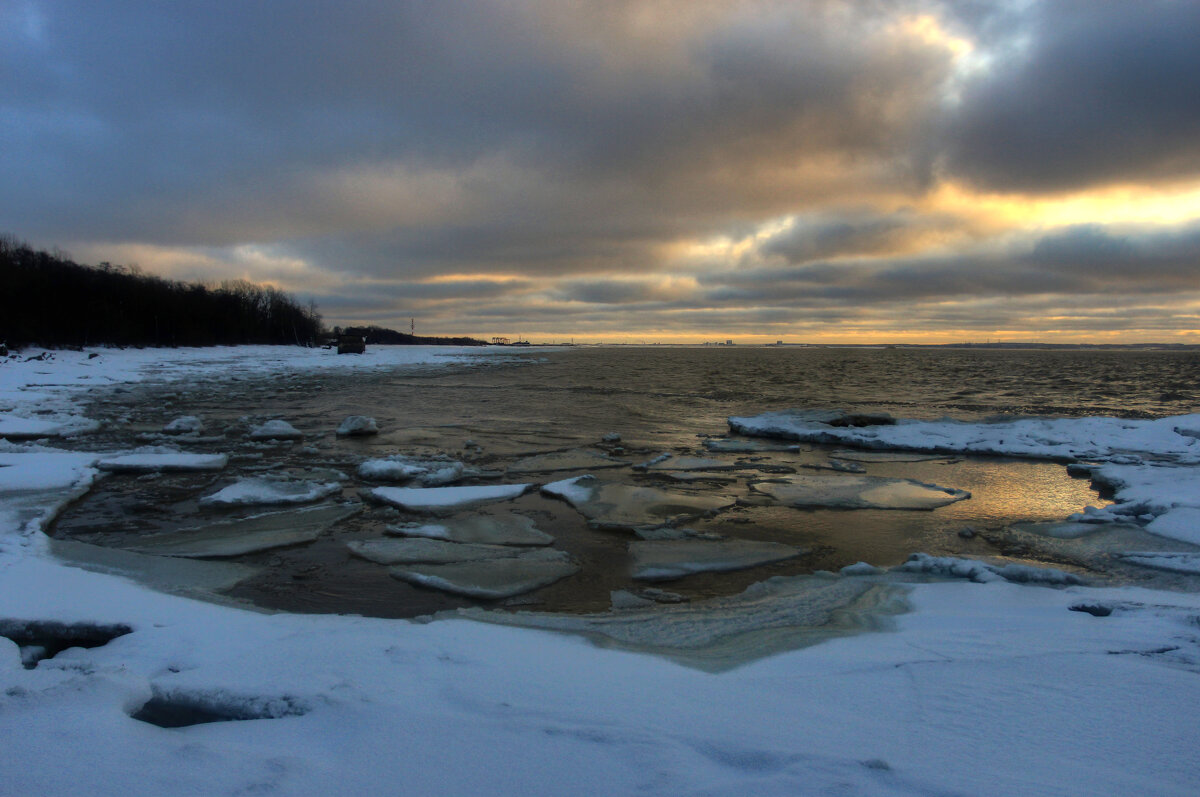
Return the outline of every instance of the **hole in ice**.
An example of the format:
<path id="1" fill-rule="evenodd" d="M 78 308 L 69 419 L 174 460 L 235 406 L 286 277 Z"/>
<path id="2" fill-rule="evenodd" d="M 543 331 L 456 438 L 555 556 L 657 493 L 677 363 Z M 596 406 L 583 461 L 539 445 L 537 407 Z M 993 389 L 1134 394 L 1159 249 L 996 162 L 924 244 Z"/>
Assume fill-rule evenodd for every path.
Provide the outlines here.
<path id="1" fill-rule="evenodd" d="M 122 624 L 65 623 L 58 621 L 47 621 L 7 619 L 0 619 L 0 635 L 13 641 L 20 647 L 23 665 L 28 669 L 34 668 L 39 661 L 53 657 L 62 651 L 72 647 L 93 648 L 102 646 L 116 638 L 132 632 L 132 627 Z"/>
<path id="2" fill-rule="evenodd" d="M 159 691 L 156 687 L 154 696 L 130 716 L 139 721 L 165 728 L 177 728 L 206 723 L 260 719 L 271 719 L 289 716 L 300 716 L 308 712 L 308 707 L 289 695 L 272 698 L 242 697 L 221 691 L 209 692 L 190 692 Z"/>
<path id="3" fill-rule="evenodd" d="M 1096 617 L 1106 617 L 1111 615 L 1113 611 L 1112 607 L 1099 604 L 1088 604 L 1082 603 L 1069 606 L 1070 611 L 1086 613 Z"/>

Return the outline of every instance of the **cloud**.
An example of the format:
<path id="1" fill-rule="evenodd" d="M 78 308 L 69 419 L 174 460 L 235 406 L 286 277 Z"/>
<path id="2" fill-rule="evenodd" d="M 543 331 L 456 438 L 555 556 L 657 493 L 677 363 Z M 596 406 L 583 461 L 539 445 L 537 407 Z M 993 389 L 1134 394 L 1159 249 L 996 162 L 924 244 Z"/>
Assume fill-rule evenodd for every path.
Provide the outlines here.
<path id="1" fill-rule="evenodd" d="M 713 330 L 877 330 L 963 326 L 973 310 L 989 323 L 1032 325 L 1077 295 L 1128 302 L 1145 329 L 1158 329 L 1150 296 L 1175 295 L 1160 311 L 1167 326 L 1192 323 L 1179 304 L 1196 295 L 1198 205 L 1182 203 L 1169 225 L 1129 226 L 1114 203 L 1064 221 L 1053 217 L 1055 199 L 1069 193 L 1078 210 L 1094 188 L 1132 182 L 1148 193 L 1200 176 L 1200 56 L 1191 41 L 1200 7 L 1184 2 L 945 0 L 614 0 L 602 4 L 521 0 L 354 2 L 340 6 L 297 0 L 286 11 L 259 3 L 29 0 L 0 10 L 0 216 L 9 232 L 95 260 L 134 261 L 172 277 L 265 279 L 318 302 L 329 320 L 386 322 L 416 314 L 445 333 L 647 330 L 665 334 Z"/>
<path id="2" fill-rule="evenodd" d="M 1054 192 L 1117 182 L 1142 183 L 1200 175 L 1200 48 L 1196 48 L 1194 32 L 1200 28 L 1200 4 L 1170 0 L 1154 0 L 1133 4 L 1111 0 L 1070 0 L 1033 5 L 1021 28 L 1007 30 L 1008 46 L 997 45 L 996 61 L 966 88 L 962 103 L 944 120 L 944 169 L 988 189 L 1005 191 Z"/>

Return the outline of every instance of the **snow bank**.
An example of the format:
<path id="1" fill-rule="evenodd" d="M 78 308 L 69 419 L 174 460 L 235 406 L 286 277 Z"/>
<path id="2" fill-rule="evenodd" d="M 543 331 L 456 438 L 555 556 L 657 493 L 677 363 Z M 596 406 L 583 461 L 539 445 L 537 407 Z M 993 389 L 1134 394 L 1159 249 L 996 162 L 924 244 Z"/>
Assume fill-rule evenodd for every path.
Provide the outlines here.
<path id="1" fill-rule="evenodd" d="M 1200 464 L 1200 414 L 1145 420 L 1106 418 L 1023 419 L 996 423 L 971 423 L 948 420 L 935 421 L 897 420 L 890 424 L 856 426 L 839 424 L 840 414 L 793 410 L 746 417 L 730 417 L 727 422 L 734 432 L 754 436 L 812 442 L 848 444 L 867 449 L 1009 455 L 1062 460 L 1138 461 L 1152 457 L 1190 465 Z"/>

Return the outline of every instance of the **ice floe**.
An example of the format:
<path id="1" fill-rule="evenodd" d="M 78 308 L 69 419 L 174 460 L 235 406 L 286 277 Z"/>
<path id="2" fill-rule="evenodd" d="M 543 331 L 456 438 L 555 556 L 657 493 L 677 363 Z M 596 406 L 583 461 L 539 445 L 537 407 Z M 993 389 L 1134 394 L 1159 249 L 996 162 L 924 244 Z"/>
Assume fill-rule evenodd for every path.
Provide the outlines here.
<path id="1" fill-rule="evenodd" d="M 1173 508 L 1158 516 L 1146 525 L 1146 530 L 1158 535 L 1200 546 L 1200 508 L 1190 507 Z"/>
<path id="2" fill-rule="evenodd" d="M 523 515 L 507 512 L 492 514 L 467 514 L 450 517 L 435 523 L 416 523 L 389 525 L 385 530 L 390 534 L 446 540 L 451 542 L 517 546 L 544 546 L 554 542 L 554 537 L 537 528 L 533 519 Z"/>
<path id="3" fill-rule="evenodd" d="M 677 579 L 694 573 L 735 571 L 792 558 L 805 554 L 805 550 L 778 543 L 738 539 L 711 540 L 691 539 L 674 540 L 640 540 L 628 544 L 633 561 L 633 578 L 640 580 L 657 581 Z"/>
<path id="4" fill-rule="evenodd" d="M 976 560 L 953 557 L 939 557 L 916 552 L 903 564 L 893 569 L 903 572 L 926 573 L 934 575 L 966 579 L 979 583 L 1001 580 L 1026 584 L 1055 585 L 1077 585 L 1085 583 L 1078 576 L 1053 568 L 1037 567 L 1012 563 L 996 565 Z"/>
<path id="5" fill-rule="evenodd" d="M 1200 575 L 1200 552 L 1125 552 L 1118 555 L 1120 559 L 1143 567 L 1191 575 Z"/>
<path id="6" fill-rule="evenodd" d="M 542 487 L 543 493 L 566 501 L 584 516 L 593 527 L 628 529 L 646 526 L 666 525 L 714 513 L 735 504 L 734 497 L 705 492 L 688 493 L 613 482 L 603 482 L 591 475 L 553 482 Z"/>
<path id="7" fill-rule="evenodd" d="M 930 510 L 969 498 L 971 493 L 963 490 L 922 483 L 914 480 L 854 475 L 798 474 L 790 477 L 751 483 L 752 490 L 765 494 L 782 503 L 800 508 L 884 509 L 903 510 Z"/>
<path id="8" fill-rule="evenodd" d="M 704 457 L 684 456 L 671 456 L 666 459 L 658 458 L 638 467 L 649 472 L 668 470 L 673 471 L 721 471 L 738 469 L 739 465 L 722 460 Z"/>
<path id="9" fill-rule="evenodd" d="M 220 522 L 142 537 L 131 549 L 141 553 L 188 558 L 226 558 L 281 547 L 311 542 L 329 528 L 359 511 L 360 507 L 341 505 L 330 505 L 278 512 L 264 513 L 237 520 Z"/>
<path id="10" fill-rule="evenodd" d="M 1016 531 L 1026 532 L 1042 536 L 1060 539 L 1076 539 L 1092 535 L 1103 530 L 1111 530 L 1118 527 L 1122 529 L 1135 529 L 1140 527 L 1115 524 L 1109 524 L 1089 523 L 1077 521 L 1053 521 L 1049 522 L 1024 522 L 1012 524 L 1009 528 Z"/>
<path id="11" fill-rule="evenodd" d="M 1174 510 L 1200 507 L 1200 467 L 1183 467 L 1167 465 L 1143 465 L 1107 465 L 1093 470 L 1091 474 L 1092 481 L 1097 485 L 1112 490 L 1115 503 L 1105 508 L 1104 512 L 1112 517 L 1131 516 L 1158 516 Z"/>
<path id="12" fill-rule="evenodd" d="M 874 566 L 866 562 L 861 561 L 854 564 L 845 566 L 840 569 L 839 573 L 844 576 L 871 576 L 880 575 L 886 572 L 884 569 Z"/>
<path id="13" fill-rule="evenodd" d="M 370 459 L 361 463 L 358 468 L 358 477 L 373 481 L 412 482 L 429 487 L 449 485 L 475 473 L 460 461 L 447 458 L 421 458 L 402 455 L 394 455 L 386 458 Z"/>
<path id="14" fill-rule="evenodd" d="M 550 549 L 541 548 L 517 551 L 515 556 L 435 565 L 416 565 L 390 568 L 389 573 L 395 578 L 417 585 L 475 598 L 496 600 L 526 593 L 549 585 L 578 572 L 579 567 L 566 552 Z"/>
<path id="15" fill-rule="evenodd" d="M 353 415 L 345 418 L 336 430 L 337 436 L 369 436 L 378 434 L 379 430 L 375 419 L 370 417 L 359 415 Z"/>
<path id="16" fill-rule="evenodd" d="M 66 436 L 95 431 L 100 427 L 98 422 L 78 416 L 71 415 L 59 416 L 53 420 L 35 419 L 9 414 L 0 414 L 0 437 L 13 441 L 33 440 L 42 438 Z"/>
<path id="17" fill-rule="evenodd" d="M 738 476 L 723 472 L 719 472 L 704 470 L 694 471 L 653 470 L 656 476 L 678 482 L 685 483 L 710 482 L 717 483 L 734 483 L 738 482 Z"/>
<path id="18" fill-rule="evenodd" d="M 805 646 L 856 630 L 887 627 L 889 618 L 905 609 L 903 588 L 864 580 L 805 576 L 797 577 L 774 577 L 752 585 L 738 595 L 701 601 L 580 615 L 459 609 L 460 615 L 487 622 L 581 634 L 606 644 L 659 654 L 704 670 L 719 672 L 781 650 Z"/>
<path id="19" fill-rule="evenodd" d="M 704 445 L 707 450 L 717 453 L 752 453 L 782 451 L 796 451 L 799 446 L 754 439 L 745 439 L 720 438 L 704 440 Z"/>
<path id="20" fill-rule="evenodd" d="M 832 459 L 823 463 L 803 463 L 800 467 L 816 470 L 828 470 L 846 473 L 865 473 L 866 469 L 861 465 L 855 462 L 836 460 L 838 459 Z"/>
<path id="21" fill-rule="evenodd" d="M 445 540 L 417 537 L 403 538 L 386 538 L 347 541 L 346 546 L 351 552 L 367 560 L 386 565 L 422 563 L 429 564 L 441 564 L 485 560 L 518 556 L 524 549 L 517 547 L 450 542 Z"/>
<path id="22" fill-rule="evenodd" d="M 837 413 L 829 420 L 824 413 L 796 410 L 727 419 L 732 431 L 753 436 L 813 442 L 850 444 L 864 449 L 883 449 L 962 454 L 999 454 L 1065 460 L 1137 461 L 1149 457 L 1166 458 L 1185 464 L 1200 464 L 1200 415 L 1176 416 L 1151 420 L 1137 420 L 1097 417 L 1075 418 L 1029 418 L 991 423 L 960 422 L 953 420 L 926 421 L 902 419 L 886 424 L 860 426 L 842 423 Z"/>
<path id="23" fill-rule="evenodd" d="M 524 494 L 532 485 L 528 484 L 502 484 L 465 486 L 417 488 L 393 487 L 377 487 L 369 491 L 368 496 L 379 502 L 389 504 L 409 511 L 425 513 L 436 513 L 453 512 L 469 507 L 497 501 L 512 500 Z"/>
<path id="24" fill-rule="evenodd" d="M 511 473 L 530 473 L 611 468 L 627 466 L 632 463 L 608 455 L 584 449 L 576 449 L 563 452 L 554 452 L 527 457 L 517 461 L 508 466 L 507 471 Z"/>
<path id="25" fill-rule="evenodd" d="M 96 545 L 68 539 L 50 539 L 49 552 L 58 560 L 86 570 L 130 578 L 163 592 L 214 600 L 218 591 L 227 589 L 259 572 L 259 568 L 237 563 L 199 561 L 207 556 L 187 556 L 171 553 L 166 549 L 143 552 Z M 199 553 L 203 540 L 196 540 L 195 552 Z"/>
<path id="26" fill-rule="evenodd" d="M 904 463 L 943 460 L 946 456 L 940 455 L 930 455 L 908 452 L 878 451 L 860 451 L 843 449 L 831 452 L 829 456 L 833 459 L 856 462 L 877 463 L 886 463 L 891 462 Z"/>
<path id="27" fill-rule="evenodd" d="M 286 421 L 277 419 L 268 421 L 253 428 L 249 434 L 249 439 L 257 441 L 280 440 L 298 440 L 304 437 L 302 433 Z"/>
<path id="28" fill-rule="evenodd" d="M 228 463 L 228 456 L 224 454 L 201 454 L 170 452 L 168 453 L 134 453 L 102 458 L 97 461 L 96 467 L 103 471 L 133 473 L 146 473 L 176 471 L 215 471 L 224 469 Z"/>
<path id="29" fill-rule="evenodd" d="M 311 503 L 340 493 L 343 487 L 337 482 L 318 482 L 262 477 L 252 477 L 240 480 L 212 494 L 199 498 L 199 504 L 209 506 L 234 506 Z"/>
<path id="30" fill-rule="evenodd" d="M 204 431 L 204 425 L 201 419 L 196 416 L 182 416 L 174 419 L 162 427 L 162 433 L 168 435 L 201 435 Z"/>

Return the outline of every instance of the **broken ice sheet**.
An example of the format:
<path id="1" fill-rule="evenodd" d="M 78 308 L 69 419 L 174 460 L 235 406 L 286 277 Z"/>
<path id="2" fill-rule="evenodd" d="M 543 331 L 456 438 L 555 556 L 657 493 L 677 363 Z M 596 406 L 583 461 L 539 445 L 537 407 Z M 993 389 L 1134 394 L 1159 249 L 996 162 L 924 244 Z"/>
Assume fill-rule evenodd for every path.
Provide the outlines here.
<path id="1" fill-rule="evenodd" d="M 772 654 L 809 645 L 840 635 L 887 627 L 890 617 L 905 610 L 903 587 L 859 579 L 815 576 L 774 577 L 752 585 L 739 595 L 694 602 L 579 615 L 461 609 L 456 614 L 480 621 L 581 634 L 602 644 L 655 653 L 708 672 L 721 672 Z"/>
<path id="2" fill-rule="evenodd" d="M 414 512 L 437 513 L 452 512 L 483 503 L 515 499 L 524 493 L 531 485 L 527 484 L 502 484 L 498 485 L 487 485 L 417 488 L 383 487 L 374 488 L 367 494 L 375 500 Z"/>
<path id="3" fill-rule="evenodd" d="M 738 469 L 739 465 L 718 459 L 690 456 L 672 456 L 666 459 L 653 460 L 638 467 L 650 472 L 665 471 L 725 471 Z"/>
<path id="4" fill-rule="evenodd" d="M 524 458 L 508 466 L 507 470 L 511 473 L 529 473 L 610 468 L 627 466 L 632 463 L 603 454 L 583 449 L 575 449 L 567 451 L 547 453 Z"/>
<path id="5" fill-rule="evenodd" d="M 701 572 L 724 572 L 744 569 L 800 556 L 807 551 L 779 543 L 736 539 L 714 540 L 692 539 L 672 540 L 643 540 L 629 543 L 629 551 L 633 559 L 633 578 L 640 580 L 670 580 Z"/>
<path id="6" fill-rule="evenodd" d="M 195 454 L 175 452 L 156 453 L 135 453 L 104 458 L 98 461 L 96 466 L 101 470 L 112 472 L 135 473 L 148 473 L 172 471 L 201 471 L 220 470 L 226 467 L 229 458 L 223 454 Z"/>
<path id="7" fill-rule="evenodd" d="M 1116 555 L 1123 560 L 1143 567 L 1166 571 L 1200 576 L 1200 552 L 1129 552 Z"/>
<path id="8" fill-rule="evenodd" d="M 302 438 L 303 434 L 289 423 L 283 420 L 270 420 L 252 429 L 249 434 L 249 438 L 256 441 L 269 440 L 297 440 Z"/>
<path id="9" fill-rule="evenodd" d="M 278 547 L 310 542 L 328 528 L 359 511 L 359 507 L 342 505 L 329 505 L 295 510 L 260 514 L 237 520 L 222 522 L 144 537 L 131 549 L 142 553 L 189 558 L 216 558 L 237 556 Z"/>
<path id="10" fill-rule="evenodd" d="M 678 471 L 660 470 L 654 469 L 654 475 L 663 478 L 682 483 L 710 482 L 721 483 L 737 483 L 738 476 L 726 473 L 708 471 Z"/>
<path id="11" fill-rule="evenodd" d="M 900 463 L 946 460 L 946 455 L 916 453 L 912 452 L 894 451 L 837 450 L 829 454 L 831 458 L 857 462 L 880 463 L 894 462 Z"/>
<path id="12" fill-rule="evenodd" d="M 444 458 L 419 458 L 402 455 L 394 455 L 386 458 L 366 460 L 358 466 L 358 474 L 360 478 L 376 481 L 411 482 L 428 487 L 449 485 L 469 475 L 476 475 L 476 471 L 469 469 L 460 461 Z"/>
<path id="13" fill-rule="evenodd" d="M 386 538 L 350 541 L 346 543 L 348 549 L 357 556 L 384 565 L 425 563 L 430 565 L 515 557 L 520 555 L 524 549 L 515 547 L 451 542 L 430 538 L 410 537 L 406 538 Z"/>
<path id="14" fill-rule="evenodd" d="M 341 492 L 342 487 L 338 482 L 328 482 L 322 483 L 299 480 L 287 480 L 262 477 L 253 477 L 238 481 L 213 494 L 199 498 L 198 504 L 210 506 L 229 506 L 308 503 L 318 501 Z"/>
<path id="15" fill-rule="evenodd" d="M 733 505 L 736 500 L 731 496 L 707 492 L 683 492 L 611 482 L 603 482 L 589 475 L 547 484 L 541 489 L 545 494 L 565 500 L 584 516 L 593 527 L 630 529 L 647 526 L 660 526 L 713 513 Z"/>
<path id="16" fill-rule="evenodd" d="M 551 544 L 554 540 L 552 536 L 538 529 L 531 518 L 513 513 L 503 512 L 494 514 L 457 515 L 434 523 L 393 525 L 386 527 L 387 533 L 405 536 L 423 537 L 446 540 L 451 542 L 519 546 L 542 546 Z"/>
<path id="17" fill-rule="evenodd" d="M 566 552 L 552 549 L 533 549 L 519 552 L 513 557 L 438 565 L 416 565 L 390 568 L 389 572 L 393 577 L 416 585 L 476 598 L 496 600 L 526 593 L 555 582 L 578 572 L 580 568 Z"/>
<path id="18" fill-rule="evenodd" d="M 794 444 L 777 443 L 763 440 L 745 439 L 709 439 L 704 442 L 705 448 L 712 452 L 723 453 L 749 453 L 783 451 L 790 451 L 794 452 L 799 450 L 799 446 Z"/>
<path id="19" fill-rule="evenodd" d="M 904 479 L 853 475 L 813 474 L 804 473 L 781 479 L 752 483 L 752 490 L 770 496 L 781 503 L 801 508 L 819 507 L 828 508 L 863 509 L 930 510 L 969 498 L 970 492 Z"/>
<path id="20" fill-rule="evenodd" d="M 1087 523 L 1076 521 L 1054 521 L 1050 522 L 1023 522 L 1012 524 L 1009 528 L 1014 531 L 1031 533 L 1041 536 L 1062 539 L 1076 539 L 1116 528 L 1138 528 L 1116 524 Z"/>

